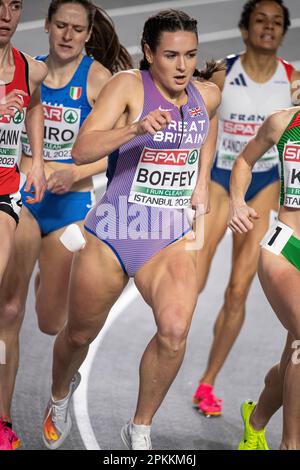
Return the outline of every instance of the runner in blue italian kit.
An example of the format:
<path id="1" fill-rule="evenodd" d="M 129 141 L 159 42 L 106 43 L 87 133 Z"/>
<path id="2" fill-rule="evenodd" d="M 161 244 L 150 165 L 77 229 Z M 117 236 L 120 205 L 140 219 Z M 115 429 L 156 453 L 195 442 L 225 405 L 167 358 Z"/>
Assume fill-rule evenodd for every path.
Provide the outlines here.
<path id="1" fill-rule="evenodd" d="M 111 21 L 105 12 L 87 0 L 53 0 L 50 4 L 45 26 L 46 31 L 49 35 L 50 50 L 48 55 L 37 57 L 48 65 L 49 73 L 42 86 L 42 98 L 45 119 L 43 152 L 47 185 L 47 190 L 43 201 L 33 206 L 27 204 L 24 192 L 23 197 L 24 209 L 16 235 L 16 256 L 8 266 L 1 293 L 1 308 L 6 319 L 1 328 L 6 334 L 9 363 L 0 378 L 0 399 L 4 414 L 10 417 L 10 408 L 18 363 L 18 336 L 23 318 L 28 287 L 35 263 L 38 259 L 39 271 L 35 279 L 36 305 L 39 327 L 45 334 L 56 335 L 66 322 L 69 278 L 73 254 L 64 248 L 59 239 L 66 226 L 73 222 L 82 227 L 84 218 L 94 203 L 92 176 L 106 170 L 106 160 L 78 167 L 72 160 L 72 148 L 80 128 L 91 110 L 103 86 L 114 72 L 132 65 L 128 54 L 120 44 Z M 21 163 L 21 169 L 26 175 L 31 167 L 33 151 L 25 133 L 23 139 L 24 154 Z"/>

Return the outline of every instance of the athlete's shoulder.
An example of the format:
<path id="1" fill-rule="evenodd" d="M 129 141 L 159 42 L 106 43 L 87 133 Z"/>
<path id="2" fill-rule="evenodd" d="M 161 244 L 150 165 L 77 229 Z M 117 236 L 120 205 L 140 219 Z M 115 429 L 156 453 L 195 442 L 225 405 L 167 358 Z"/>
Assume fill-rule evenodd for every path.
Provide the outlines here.
<path id="1" fill-rule="evenodd" d="M 112 75 L 110 71 L 98 61 L 94 60 L 91 65 L 90 70 L 90 76 L 93 80 L 97 81 L 106 82 Z"/>
<path id="2" fill-rule="evenodd" d="M 273 121 L 274 122 L 278 122 L 282 119 L 288 118 L 293 116 L 295 114 L 300 110 L 300 106 L 292 106 L 294 107 L 290 107 L 276 110 L 272 113 L 270 115 L 268 119 Z"/>
<path id="3" fill-rule="evenodd" d="M 112 76 L 109 80 L 106 86 L 113 87 L 117 90 L 123 90 L 126 94 L 130 93 L 135 90 L 135 87 L 139 87 L 141 85 L 142 81 L 141 75 L 139 70 L 135 69 L 130 69 L 132 70 L 121 71 Z"/>
<path id="4" fill-rule="evenodd" d="M 293 69 L 292 74 L 292 82 L 298 80 L 300 80 L 300 70 Z M 300 84 L 296 85 L 299 86 L 299 85 Z"/>
<path id="5" fill-rule="evenodd" d="M 30 80 L 36 83 L 39 83 L 43 81 L 46 77 L 48 72 L 48 68 L 45 62 L 38 60 L 34 59 L 34 58 L 27 54 L 23 53 L 27 61 L 29 68 L 29 72 Z"/>
<path id="6" fill-rule="evenodd" d="M 116 80 L 129 82 L 135 83 L 142 82 L 141 73 L 139 69 L 129 69 L 131 70 L 127 70 L 121 71 L 114 75 L 114 77 Z"/>
<path id="7" fill-rule="evenodd" d="M 89 102 L 93 105 L 95 102 L 100 92 L 105 85 L 111 77 L 110 71 L 100 63 L 97 61 L 93 61 L 89 70 L 88 77 L 87 86 L 87 90 Z"/>
<path id="8" fill-rule="evenodd" d="M 213 115 L 219 106 L 221 102 L 222 98 L 222 94 L 220 89 L 219 86 L 212 82 L 208 81 L 203 81 L 195 80 L 194 83 L 204 100 L 206 107 Z"/>
<path id="9" fill-rule="evenodd" d="M 294 68 L 292 64 L 284 59 L 280 57 L 278 57 L 278 60 L 280 64 L 281 64 L 284 69 L 286 74 L 289 81 L 290 82 L 292 82 L 293 78 L 293 73 L 295 69 Z"/>
<path id="10" fill-rule="evenodd" d="M 290 107 L 288 108 L 280 109 L 275 111 L 269 115 L 264 124 L 261 128 L 264 132 L 264 128 L 269 133 L 274 133 L 277 135 L 281 135 L 286 128 L 293 117 L 299 110 L 300 112 L 300 107 Z"/>

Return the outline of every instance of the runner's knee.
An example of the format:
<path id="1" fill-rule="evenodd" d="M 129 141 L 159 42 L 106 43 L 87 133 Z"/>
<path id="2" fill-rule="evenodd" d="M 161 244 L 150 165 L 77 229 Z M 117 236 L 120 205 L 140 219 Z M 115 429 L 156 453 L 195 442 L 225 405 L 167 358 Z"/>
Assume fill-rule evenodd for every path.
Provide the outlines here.
<path id="1" fill-rule="evenodd" d="M 236 310 L 242 308 L 245 303 L 247 296 L 249 288 L 245 283 L 230 283 L 225 292 L 225 305 L 227 308 L 225 309 L 228 315 L 236 315 Z"/>
<path id="2" fill-rule="evenodd" d="M 75 349 L 80 349 L 89 346 L 95 338 L 95 335 L 86 331 L 68 331 L 67 334 L 67 339 L 70 346 Z"/>
<path id="3" fill-rule="evenodd" d="M 38 319 L 38 325 L 41 332 L 48 335 L 53 336 L 57 335 L 65 325 L 67 317 L 67 307 L 63 308 L 60 306 L 52 306 L 51 309 L 48 308 L 43 304 L 37 300 L 36 305 L 36 311 Z"/>
<path id="4" fill-rule="evenodd" d="M 162 313 L 158 323 L 158 336 L 161 343 L 166 348 L 176 352 L 185 344 L 189 329 L 190 324 L 190 320 L 188 316 L 188 313 L 184 307 L 176 306 L 170 306 Z"/>
<path id="5" fill-rule="evenodd" d="M 65 321 L 55 320 L 52 321 L 44 318 L 45 317 L 39 317 L 38 315 L 38 325 L 41 332 L 50 336 L 56 336 L 62 329 L 64 327 Z"/>
<path id="6" fill-rule="evenodd" d="M 3 303 L 0 307 L 0 322 L 2 327 L 11 326 L 15 323 L 19 321 L 22 317 L 24 313 L 24 308 L 17 299 L 11 299 L 10 301 Z"/>

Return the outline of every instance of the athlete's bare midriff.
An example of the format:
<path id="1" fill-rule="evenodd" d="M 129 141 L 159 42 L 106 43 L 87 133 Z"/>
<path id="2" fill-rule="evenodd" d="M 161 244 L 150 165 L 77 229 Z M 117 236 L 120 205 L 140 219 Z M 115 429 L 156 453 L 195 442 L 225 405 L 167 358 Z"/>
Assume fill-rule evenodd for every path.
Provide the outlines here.
<path id="1" fill-rule="evenodd" d="M 278 219 L 290 227 L 294 230 L 294 236 L 299 239 L 300 239 L 300 209 L 296 209 L 288 208 L 282 206 L 280 209 Z"/>
<path id="2" fill-rule="evenodd" d="M 56 171 L 65 170 L 70 170 L 70 164 L 61 163 L 57 162 L 52 162 L 44 161 L 44 168 L 46 179 L 47 181 L 50 175 Z M 85 192 L 89 191 L 93 188 L 93 184 L 92 177 L 88 177 L 73 184 L 70 191 L 79 192 Z M 27 175 L 27 173 L 31 170 L 32 162 L 32 158 L 23 154 L 20 164 L 20 170 Z"/>

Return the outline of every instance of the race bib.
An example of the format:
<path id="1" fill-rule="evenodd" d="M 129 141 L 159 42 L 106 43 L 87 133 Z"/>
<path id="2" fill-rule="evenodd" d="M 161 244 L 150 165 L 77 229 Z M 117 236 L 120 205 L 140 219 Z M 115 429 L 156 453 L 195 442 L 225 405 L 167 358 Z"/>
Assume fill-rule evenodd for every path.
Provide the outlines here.
<path id="1" fill-rule="evenodd" d="M 135 174 L 129 197 L 129 202 L 155 207 L 164 207 L 173 208 L 188 207 L 190 204 L 190 200 L 197 181 L 200 149 L 153 149 L 145 147 L 141 155 Z"/>
<path id="2" fill-rule="evenodd" d="M 260 124 L 247 122 L 235 122 L 227 120 L 224 123 L 223 131 L 218 146 L 217 161 L 216 166 L 221 169 L 232 170 L 235 161 L 238 155 L 242 152 L 249 141 L 257 134 Z M 278 164 L 279 158 L 278 152 L 276 146 L 273 146 L 253 167 L 253 172 L 264 172 L 269 170 L 273 167 Z"/>
<path id="3" fill-rule="evenodd" d="M 44 160 L 48 161 L 63 160 L 69 160 L 72 158 L 71 151 L 78 134 L 80 126 L 81 110 L 77 108 L 70 108 L 54 106 L 51 106 L 43 104 L 44 112 Z M 23 151 L 27 156 L 32 154 L 28 138 L 26 134 L 22 134 L 22 143 Z"/>
<path id="4" fill-rule="evenodd" d="M 284 180 L 285 196 L 284 205 L 288 207 L 296 208 L 300 208 L 300 142 L 290 142 L 285 145 L 283 153 L 284 165 Z"/>
<path id="5" fill-rule="evenodd" d="M 274 254 L 279 255 L 282 251 L 285 246 L 292 235 L 294 231 L 290 227 L 283 223 L 278 220 L 268 231 L 263 239 L 260 244 L 262 248 L 266 249 Z"/>
<path id="6" fill-rule="evenodd" d="M 14 118 L 8 115 L 4 115 L 0 117 L 0 167 L 11 168 L 18 164 L 21 154 L 21 136 L 24 125 L 26 114 L 26 108 L 23 108 L 22 112 L 16 111 Z"/>

